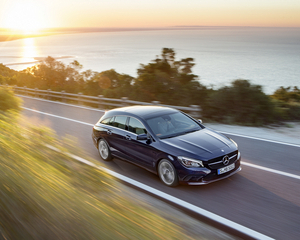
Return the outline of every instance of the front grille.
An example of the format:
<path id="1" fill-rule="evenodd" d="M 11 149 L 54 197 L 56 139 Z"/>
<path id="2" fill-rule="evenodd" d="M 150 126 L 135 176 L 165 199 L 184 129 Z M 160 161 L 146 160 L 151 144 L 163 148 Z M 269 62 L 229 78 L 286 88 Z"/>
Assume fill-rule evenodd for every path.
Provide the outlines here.
<path id="1" fill-rule="evenodd" d="M 206 164 L 209 169 L 217 169 L 221 168 L 225 166 L 222 161 L 225 155 L 222 155 L 222 156 L 209 160 Z M 235 151 L 228 154 L 227 155 L 229 159 L 229 163 L 226 165 L 229 165 L 233 163 L 237 160 L 238 152 L 238 150 Z"/>
<path id="2" fill-rule="evenodd" d="M 216 170 L 213 171 L 208 175 L 203 178 L 203 181 L 208 182 L 216 180 L 220 178 L 223 178 L 229 175 L 233 172 L 237 170 L 240 166 L 240 161 L 237 161 L 235 164 L 235 168 L 232 170 L 223 174 L 219 175 L 218 175 Z"/>

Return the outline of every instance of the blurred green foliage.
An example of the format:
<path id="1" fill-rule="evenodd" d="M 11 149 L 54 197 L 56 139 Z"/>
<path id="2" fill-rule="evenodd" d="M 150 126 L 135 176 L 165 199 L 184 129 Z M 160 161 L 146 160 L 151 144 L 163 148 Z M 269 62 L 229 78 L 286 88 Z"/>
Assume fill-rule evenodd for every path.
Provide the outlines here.
<path id="1" fill-rule="evenodd" d="M 141 64 L 137 72 L 137 77 L 135 78 L 126 74 L 119 74 L 113 69 L 101 72 L 95 72 L 91 70 L 81 71 L 82 67 L 76 60 L 68 65 L 66 65 L 50 57 L 33 67 L 18 72 L 10 69 L 0 63 L 0 84 L 5 84 L 21 86 L 26 86 L 31 88 L 48 89 L 55 91 L 65 91 L 71 93 L 81 93 L 94 96 L 100 95 L 111 98 L 118 98 L 127 97 L 132 100 L 148 102 L 155 101 L 159 101 L 164 104 L 184 106 L 195 105 L 200 105 L 203 110 L 202 114 L 204 118 L 219 122 L 258 125 L 267 124 L 284 120 L 300 120 L 300 91 L 297 87 L 291 88 L 280 87 L 271 97 L 266 95 L 262 90 L 262 87 L 258 85 L 253 85 L 247 80 L 234 80 L 230 86 L 220 88 L 216 90 L 205 86 L 200 83 L 198 76 L 192 73 L 192 69 L 195 64 L 193 58 L 188 58 L 177 60 L 175 51 L 171 48 L 163 48 L 160 56 L 158 56 L 148 64 Z"/>
<path id="2" fill-rule="evenodd" d="M 300 90 L 297 86 L 291 87 L 286 87 L 286 88 L 281 86 L 280 88 L 276 90 L 272 96 L 274 98 L 281 101 L 288 102 L 300 102 Z"/>
<path id="3" fill-rule="evenodd" d="M 251 85 L 249 81 L 240 79 L 232 82 L 230 86 L 223 87 L 211 94 L 205 107 L 204 112 L 207 117 L 216 121 L 220 121 L 230 123 L 240 123 L 258 125 L 267 124 L 276 121 L 277 116 L 276 107 L 271 98 L 262 92 L 262 86 L 256 85 Z"/>
<path id="4" fill-rule="evenodd" d="M 296 86 L 292 87 L 281 87 L 275 91 L 273 95 L 271 97 L 276 100 L 277 106 L 278 106 L 278 110 L 280 113 L 280 117 L 284 120 L 300 120 L 300 89 Z"/>
<path id="5" fill-rule="evenodd" d="M 19 111 L 21 108 L 21 102 L 22 102 L 20 98 L 15 97 L 13 91 L 8 87 L 0 86 L 0 113 L 2 110 L 2 112 L 10 110 L 14 110 Z"/>
<path id="6" fill-rule="evenodd" d="M 181 105 L 185 106 L 194 104 L 198 104 L 206 98 L 208 92 L 206 88 L 200 84 L 199 79 L 197 75 L 192 74 L 192 68 L 195 64 L 193 63 L 194 59 L 192 58 L 187 58 L 176 61 L 174 50 L 169 48 L 163 48 L 160 58 L 159 56 L 148 64 L 141 64 L 137 72 L 138 75 L 134 83 L 135 98 L 140 101 L 160 101 L 163 103 L 173 105 Z"/>
<path id="7" fill-rule="evenodd" d="M 65 239 L 160 239 L 191 239 L 180 227 L 157 215 L 135 200 L 130 200 L 126 197 L 124 187 L 106 173 L 96 168 L 78 162 L 65 153 L 72 150 L 72 154 L 81 155 L 72 141 L 58 141 L 53 132 L 48 129 L 31 126 L 27 124 L 14 113 L 0 114 L 0 239 Z M 61 152 L 52 150 L 45 145 L 48 144 L 61 150 Z"/>

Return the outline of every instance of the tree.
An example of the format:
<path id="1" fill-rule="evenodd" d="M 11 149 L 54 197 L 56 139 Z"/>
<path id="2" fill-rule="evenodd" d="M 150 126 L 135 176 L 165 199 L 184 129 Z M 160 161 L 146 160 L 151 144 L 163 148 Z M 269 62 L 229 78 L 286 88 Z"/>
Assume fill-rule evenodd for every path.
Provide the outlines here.
<path id="1" fill-rule="evenodd" d="M 17 76 L 18 72 L 12 69 L 11 69 L 0 63 L 0 84 L 4 84 L 13 85 L 17 84 L 17 79 L 16 74 Z"/>
<path id="2" fill-rule="evenodd" d="M 226 121 L 240 123 L 250 123 L 259 125 L 268 123 L 273 122 L 276 118 L 276 111 L 275 106 L 272 101 L 270 97 L 263 93 L 261 85 L 253 85 L 247 80 L 238 79 L 238 80 L 233 81 L 229 87 L 227 86 L 220 89 L 214 92 L 210 97 L 207 105 L 204 112 L 205 116 L 218 121 Z"/>
<path id="3" fill-rule="evenodd" d="M 106 97 L 116 98 L 120 98 L 126 96 L 131 96 L 132 90 L 132 85 L 135 79 L 129 75 L 125 74 L 119 74 L 113 69 L 110 70 L 104 71 L 100 73 L 96 72 L 93 72 L 89 70 L 83 73 L 82 75 L 85 82 L 84 86 L 86 94 L 90 94 L 95 96 L 99 95 L 103 95 Z"/>
<path id="4" fill-rule="evenodd" d="M 297 86 L 291 87 L 286 87 L 281 86 L 280 88 L 276 90 L 272 96 L 274 98 L 278 100 L 280 100 L 286 102 L 292 101 L 296 102 L 300 102 L 300 90 Z"/>
<path id="5" fill-rule="evenodd" d="M 54 59 L 54 58 L 49 56 L 40 63 L 31 68 L 26 71 L 30 73 L 36 77 L 36 87 L 46 89 L 50 88 L 50 89 L 59 91 L 63 90 L 73 92 L 79 87 L 77 85 L 81 78 L 79 71 L 82 66 L 75 59 L 70 65 L 66 65 L 63 63 Z"/>
<path id="6" fill-rule="evenodd" d="M 99 73 L 99 85 L 103 90 L 103 95 L 107 97 L 118 98 L 131 95 L 132 85 L 134 81 L 134 78 L 126 74 L 120 74 L 118 73 L 113 69 L 105 71 Z"/>
<path id="7" fill-rule="evenodd" d="M 192 68 L 195 64 L 193 63 L 194 59 L 192 58 L 185 58 L 175 62 L 175 51 L 171 48 L 163 48 L 162 50 L 161 57 L 157 56 L 158 57 L 147 65 L 141 64 L 138 70 L 138 76 L 134 84 L 135 90 L 135 98 L 142 101 L 150 101 L 157 100 L 167 104 L 174 104 L 183 105 L 196 104 L 206 96 L 199 94 L 195 94 L 195 91 L 205 89 L 200 83 L 197 75 L 192 74 Z"/>
<path id="8" fill-rule="evenodd" d="M 14 70 L 9 68 L 10 67 L 7 67 L 1 63 L 0 64 L 0 76 L 7 77 L 12 77 L 17 74 L 17 71 Z"/>

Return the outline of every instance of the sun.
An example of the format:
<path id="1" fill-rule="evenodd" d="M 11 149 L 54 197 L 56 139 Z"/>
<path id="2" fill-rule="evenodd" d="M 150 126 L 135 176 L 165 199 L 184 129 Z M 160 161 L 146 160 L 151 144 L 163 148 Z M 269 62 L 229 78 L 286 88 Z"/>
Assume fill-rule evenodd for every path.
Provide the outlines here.
<path id="1" fill-rule="evenodd" d="M 6 28 L 10 29 L 10 30 L 19 32 L 26 35 L 27 34 L 33 34 L 38 33 L 38 31 L 44 27 L 43 25 L 44 23 L 43 14 L 36 3 L 36 1 L 16 1 L 7 9 L 6 14 L 4 18 Z"/>

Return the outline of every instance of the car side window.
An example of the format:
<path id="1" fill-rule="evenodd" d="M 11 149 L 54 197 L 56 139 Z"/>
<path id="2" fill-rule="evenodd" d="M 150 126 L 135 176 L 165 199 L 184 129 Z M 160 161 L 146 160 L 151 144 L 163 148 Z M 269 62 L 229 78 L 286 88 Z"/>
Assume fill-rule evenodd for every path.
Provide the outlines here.
<path id="1" fill-rule="evenodd" d="M 128 129 L 129 131 L 134 133 L 138 135 L 143 134 L 147 134 L 147 132 L 144 126 L 140 121 L 135 118 L 130 117 L 129 120 Z"/>
<path id="2" fill-rule="evenodd" d="M 110 118 L 103 119 L 101 122 L 101 124 L 109 125 L 111 124 L 109 124 L 112 118 L 113 117 L 108 117 Z"/>
<path id="3" fill-rule="evenodd" d="M 114 120 L 110 125 L 114 126 L 115 127 L 127 130 L 126 128 L 126 124 L 127 116 L 116 116 Z"/>

